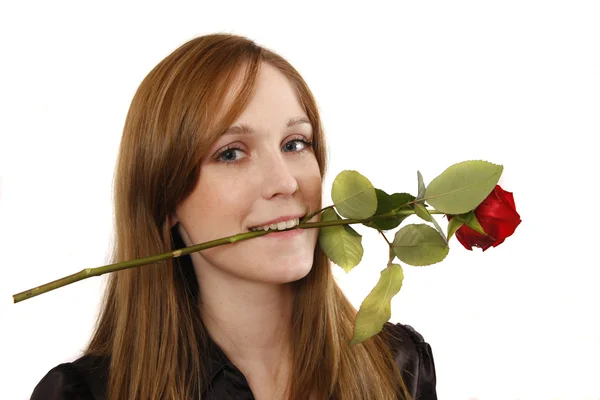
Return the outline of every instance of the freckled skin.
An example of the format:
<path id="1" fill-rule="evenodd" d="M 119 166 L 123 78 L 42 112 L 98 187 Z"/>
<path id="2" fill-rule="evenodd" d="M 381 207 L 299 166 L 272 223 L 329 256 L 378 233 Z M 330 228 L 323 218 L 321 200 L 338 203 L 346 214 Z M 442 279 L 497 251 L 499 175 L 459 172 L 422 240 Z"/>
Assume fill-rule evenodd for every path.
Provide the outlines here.
<path id="1" fill-rule="evenodd" d="M 275 68 L 263 63 L 252 100 L 233 125 L 247 124 L 255 133 L 226 135 L 217 140 L 203 159 L 199 179 L 192 194 L 176 208 L 176 215 L 171 216 L 171 223 L 180 222 L 179 229 L 186 246 L 248 231 L 249 226 L 255 226 L 284 215 L 304 214 L 318 210 L 321 200 L 321 178 L 318 164 L 312 148 L 297 140 L 312 141 L 312 131 L 309 123 L 286 127 L 290 118 L 307 117 L 287 79 Z M 301 279 L 311 270 L 318 233 L 318 229 L 308 229 L 293 238 L 278 239 L 263 237 L 221 246 L 191 254 L 199 280 L 208 277 L 212 283 L 222 279 L 269 283 L 286 283 Z M 240 148 L 222 152 L 226 145 Z"/>

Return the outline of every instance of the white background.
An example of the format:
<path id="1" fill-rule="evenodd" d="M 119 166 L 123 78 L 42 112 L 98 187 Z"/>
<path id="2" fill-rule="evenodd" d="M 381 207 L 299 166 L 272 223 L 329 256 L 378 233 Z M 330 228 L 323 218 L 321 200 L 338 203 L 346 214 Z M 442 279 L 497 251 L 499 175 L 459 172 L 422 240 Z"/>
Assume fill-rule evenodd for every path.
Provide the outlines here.
<path id="1" fill-rule="evenodd" d="M 600 399 L 600 331 L 598 277 L 598 144 L 600 121 L 600 12 L 596 2 L 571 1 L 437 2 L 362 2 L 271 4 L 258 2 L 124 3 L 118 5 L 35 1 L 0 5 L 0 282 L 0 399 L 27 399 L 35 385 L 48 370 L 59 363 L 77 358 L 88 340 L 96 314 L 104 278 L 93 278 L 12 306 L 10 295 L 87 268 L 106 264 L 110 246 L 112 174 L 126 112 L 136 88 L 152 67 L 182 43 L 200 34 L 219 32 L 240 33 L 282 54 L 302 73 L 318 100 L 326 130 L 331 159 L 325 187 L 327 205 L 332 179 L 343 169 L 357 169 L 383 190 L 417 192 L 416 170 L 420 169 L 427 183 L 453 163 L 469 159 L 483 159 L 505 165 L 500 184 L 514 195 L 523 223 L 499 248 L 468 252 L 453 238 L 449 257 L 437 266 L 405 268 L 404 288 L 394 300 L 392 320 L 410 324 L 423 334 L 434 350 L 440 399 Z M 365 255 L 361 264 L 348 275 L 335 266 L 335 274 L 357 308 L 375 283 L 386 262 L 386 245 L 372 230 L 362 229 Z"/>

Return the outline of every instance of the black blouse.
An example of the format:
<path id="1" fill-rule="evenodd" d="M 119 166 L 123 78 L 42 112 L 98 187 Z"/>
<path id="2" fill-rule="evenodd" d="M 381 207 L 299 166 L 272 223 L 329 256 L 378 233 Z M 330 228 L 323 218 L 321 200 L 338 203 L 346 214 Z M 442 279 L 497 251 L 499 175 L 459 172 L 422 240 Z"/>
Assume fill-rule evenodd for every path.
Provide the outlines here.
<path id="1" fill-rule="evenodd" d="M 34 389 L 31 400 L 106 400 L 105 387 L 108 377 L 108 359 L 86 355 L 73 362 L 63 363 L 50 370 L 42 379 Z M 407 325 L 387 323 L 384 327 L 389 339 L 395 362 L 400 369 L 405 383 L 414 400 L 437 400 L 436 389 L 436 377 L 433 357 L 429 344 L 425 342 L 422 336 L 411 327 Z M 227 358 L 217 345 L 212 342 L 208 352 L 209 361 L 208 376 L 212 377 L 202 397 L 207 400 L 253 400 L 254 396 L 243 374 Z"/>

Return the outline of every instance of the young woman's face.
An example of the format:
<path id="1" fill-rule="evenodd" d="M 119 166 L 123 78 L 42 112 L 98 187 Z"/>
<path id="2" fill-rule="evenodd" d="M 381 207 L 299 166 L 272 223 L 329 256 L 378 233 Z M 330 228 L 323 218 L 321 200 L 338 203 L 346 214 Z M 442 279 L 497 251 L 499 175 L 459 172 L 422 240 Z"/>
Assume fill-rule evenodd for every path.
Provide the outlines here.
<path id="1" fill-rule="evenodd" d="M 296 220 L 319 209 L 321 198 L 321 179 L 319 167 L 310 143 L 313 136 L 311 125 L 288 80 L 277 69 L 263 62 L 251 101 L 226 134 L 219 138 L 202 160 L 200 176 L 194 191 L 176 208 L 176 217 L 180 224 L 180 232 L 187 246 L 240 233 L 278 221 Z M 318 229 L 298 229 L 284 234 L 268 234 L 261 237 L 218 247 L 191 254 L 199 279 L 207 273 L 225 275 L 251 281 L 275 283 L 284 283 L 301 279 L 311 270 L 318 233 Z"/>

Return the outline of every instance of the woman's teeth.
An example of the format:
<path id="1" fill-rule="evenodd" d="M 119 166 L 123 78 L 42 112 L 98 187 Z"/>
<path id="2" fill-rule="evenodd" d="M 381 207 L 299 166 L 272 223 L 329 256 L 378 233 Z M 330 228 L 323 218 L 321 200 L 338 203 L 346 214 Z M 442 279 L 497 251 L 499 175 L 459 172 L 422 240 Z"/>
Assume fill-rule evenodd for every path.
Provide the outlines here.
<path id="1" fill-rule="evenodd" d="M 250 228 L 251 231 L 268 230 L 283 230 L 291 228 L 299 224 L 299 218 L 295 218 L 295 219 L 290 220 L 260 227 L 252 228 Z"/>

